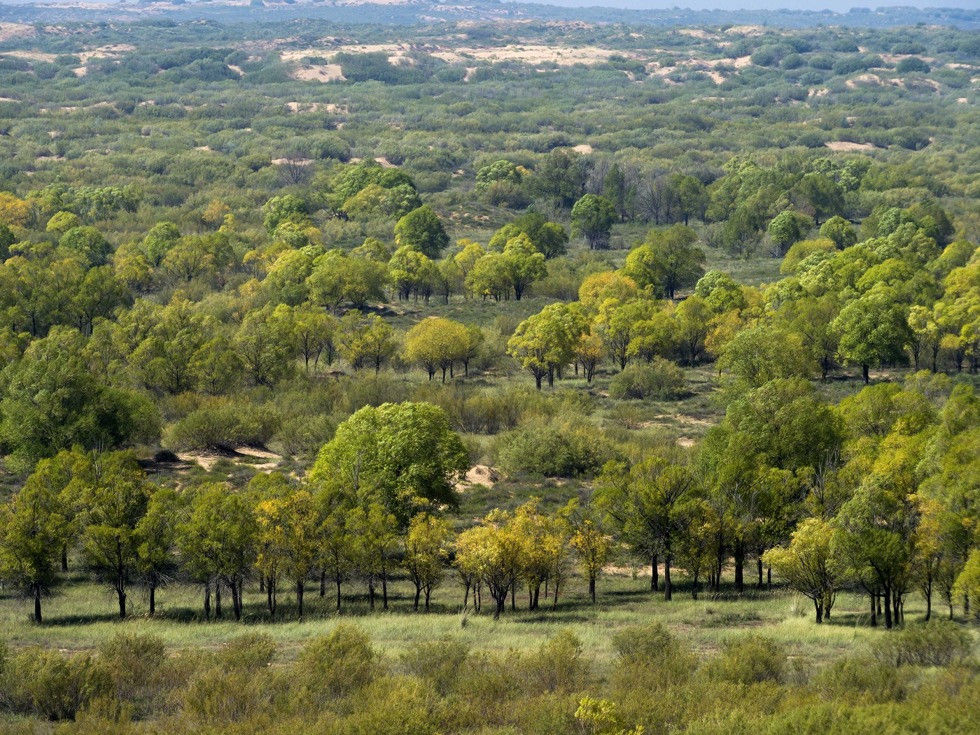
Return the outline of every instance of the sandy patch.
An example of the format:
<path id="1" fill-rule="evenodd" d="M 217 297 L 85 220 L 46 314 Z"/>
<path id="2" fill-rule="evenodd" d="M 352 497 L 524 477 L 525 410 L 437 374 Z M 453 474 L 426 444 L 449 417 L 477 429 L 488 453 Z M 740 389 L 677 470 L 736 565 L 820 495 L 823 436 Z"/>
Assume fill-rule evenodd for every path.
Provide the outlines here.
<path id="1" fill-rule="evenodd" d="M 764 31 L 763 27 L 758 25 L 737 25 L 729 28 L 724 32 L 727 34 L 732 34 L 752 36 L 762 35 Z"/>
<path id="2" fill-rule="evenodd" d="M 5 51 L 2 55 L 10 57 L 24 59 L 30 61 L 38 61 L 52 63 L 57 58 L 56 54 L 30 50 L 13 50 L 11 51 Z"/>
<path id="3" fill-rule="evenodd" d="M 694 38 L 703 39 L 711 39 L 717 37 L 712 34 L 710 34 L 704 30 L 700 29 L 696 29 L 684 28 L 677 31 L 679 34 Z"/>
<path id="4" fill-rule="evenodd" d="M 811 88 L 808 93 L 808 97 L 826 97 L 829 93 L 829 88 L 822 88 L 818 89 L 814 88 Z"/>
<path id="5" fill-rule="evenodd" d="M 20 37 L 30 37 L 36 34 L 34 26 L 27 24 L 8 22 L 0 22 L 0 42 L 2 42 Z"/>
<path id="6" fill-rule="evenodd" d="M 611 56 L 618 55 L 636 58 L 635 54 L 592 46 L 577 47 L 534 45 L 518 45 L 512 44 L 507 46 L 478 48 L 470 47 L 460 47 L 453 50 L 444 49 L 430 52 L 431 56 L 450 63 L 457 63 L 467 59 L 475 59 L 489 62 L 518 61 L 530 64 L 553 63 L 563 67 L 577 64 L 592 65 L 606 62 Z"/>
<path id="7" fill-rule="evenodd" d="M 237 65 L 232 65 L 227 65 L 228 69 L 236 73 L 240 77 L 244 76 L 244 72 L 242 68 Z"/>
<path id="8" fill-rule="evenodd" d="M 291 75 L 293 78 L 304 81 L 314 81 L 322 83 L 345 81 L 340 64 L 327 64 L 325 65 L 303 65 L 293 71 Z"/>
<path id="9" fill-rule="evenodd" d="M 332 103 L 326 103 L 316 102 L 308 103 L 292 101 L 286 103 L 287 109 L 293 113 L 306 113 L 323 111 L 328 113 L 347 114 L 348 110 L 347 106 L 342 106 Z"/>
<path id="10" fill-rule="evenodd" d="M 477 464 L 471 467 L 460 481 L 456 485 L 457 492 L 464 492 L 471 487 L 475 485 L 481 485 L 491 488 L 500 480 L 500 474 L 498 470 L 490 466 Z"/>
<path id="11" fill-rule="evenodd" d="M 18 102 L 19 100 L 9 97 L 4 97 L 0 96 L 0 102 Z"/>
<path id="12" fill-rule="evenodd" d="M 311 159 L 294 159 L 282 157 L 270 160 L 272 165 L 283 165 L 306 166 L 312 165 L 315 162 Z"/>
<path id="13" fill-rule="evenodd" d="M 389 161 L 386 157 L 380 156 L 374 158 L 374 161 L 381 165 L 381 167 L 386 168 L 396 168 L 396 166 Z"/>
<path id="14" fill-rule="evenodd" d="M 463 78 L 463 82 L 470 82 L 477 70 L 477 67 L 466 67 L 466 72 Z"/>
<path id="15" fill-rule="evenodd" d="M 592 154 L 594 149 L 590 144 L 580 144 L 572 147 L 572 149 L 578 153 L 585 155 Z"/>
<path id="16" fill-rule="evenodd" d="M 848 141 L 831 141 L 825 143 L 825 146 L 834 151 L 840 152 L 859 151 L 865 151 L 874 150 L 878 147 L 869 143 L 859 143 Z"/>

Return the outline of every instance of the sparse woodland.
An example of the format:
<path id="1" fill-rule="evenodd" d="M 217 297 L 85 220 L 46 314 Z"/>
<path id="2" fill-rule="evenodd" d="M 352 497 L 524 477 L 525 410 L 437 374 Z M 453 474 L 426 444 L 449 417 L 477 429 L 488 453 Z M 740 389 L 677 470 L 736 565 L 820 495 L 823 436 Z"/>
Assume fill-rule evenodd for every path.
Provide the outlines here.
<path id="1" fill-rule="evenodd" d="M 963 27 L 795 28 L 484 22 L 341 26 L 313 18 L 266 23 L 167 20 L 0 27 L 0 730 L 14 732 L 618 733 L 859 732 L 975 733 L 980 726 L 977 631 L 980 608 L 980 380 L 980 289 L 976 16 L 964 11 Z"/>

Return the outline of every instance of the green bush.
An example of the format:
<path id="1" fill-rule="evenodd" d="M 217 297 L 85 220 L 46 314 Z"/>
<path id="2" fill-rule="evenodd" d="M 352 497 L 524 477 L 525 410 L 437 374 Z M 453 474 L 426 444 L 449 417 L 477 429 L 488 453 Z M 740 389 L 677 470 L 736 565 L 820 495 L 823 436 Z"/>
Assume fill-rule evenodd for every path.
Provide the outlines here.
<path id="1" fill-rule="evenodd" d="M 612 446 L 591 427 L 580 424 L 535 421 L 525 426 L 501 435 L 494 446 L 498 464 L 507 472 L 546 476 L 566 477 L 591 474 L 599 470 L 614 454 Z"/>
<path id="2" fill-rule="evenodd" d="M 117 701 L 131 703 L 140 715 L 148 713 L 161 701 L 165 659 L 164 643 L 160 638 L 151 635 L 119 633 L 106 641 L 98 649 L 99 661 L 109 675 Z"/>
<path id="3" fill-rule="evenodd" d="M 875 654 L 878 659 L 894 666 L 908 665 L 929 666 L 946 666 L 953 662 L 967 657 L 971 651 L 972 638 L 969 632 L 948 621 L 935 621 L 928 623 L 911 623 L 886 638 L 875 650 Z"/>
<path id="4" fill-rule="evenodd" d="M 297 682 L 303 685 L 314 702 L 348 694 L 369 684 L 379 672 L 375 653 L 368 637 L 361 629 L 351 624 L 340 623 L 329 634 L 313 639 L 301 651 L 295 667 Z"/>
<path id="5" fill-rule="evenodd" d="M 110 674 L 94 657 L 87 653 L 68 655 L 38 648 L 28 648 L 11 657 L 4 673 L 3 698 L 13 710 L 52 720 L 73 719 L 78 712 L 96 699 L 109 696 L 112 690 L 112 682 Z"/>
<path id="6" fill-rule="evenodd" d="M 280 423 L 280 416 L 276 410 L 268 406 L 260 406 L 227 399 L 218 399 L 206 403 L 171 426 L 165 437 L 164 446 L 176 450 L 207 449 L 222 451 L 232 450 L 240 446 L 264 446 L 275 435 Z"/>
<path id="7" fill-rule="evenodd" d="M 440 696 L 444 696 L 454 687 L 461 669 L 470 653 L 469 645 L 460 641 L 448 639 L 439 641 L 423 642 L 405 651 L 400 659 L 409 673 L 430 682 Z"/>
<path id="8" fill-rule="evenodd" d="M 751 684 L 769 681 L 774 682 L 782 681 L 786 673 L 786 654 L 782 647 L 773 640 L 754 634 L 749 634 L 730 640 L 725 644 L 720 658 L 714 662 L 713 670 L 720 679 L 738 684 Z"/>
<path id="9" fill-rule="evenodd" d="M 856 696 L 876 702 L 895 701 L 903 697 L 906 690 L 906 677 L 901 670 L 892 665 L 868 656 L 855 656 L 843 658 L 834 662 L 820 673 L 813 682 L 812 686 L 824 697 L 829 700 Z"/>
<path id="10" fill-rule="evenodd" d="M 621 399 L 648 399 L 667 400 L 676 398 L 683 392 L 685 383 L 683 373 L 679 367 L 671 361 L 657 357 L 648 363 L 636 363 L 628 365 L 624 370 L 614 376 L 610 382 L 609 393 L 612 398 Z"/>

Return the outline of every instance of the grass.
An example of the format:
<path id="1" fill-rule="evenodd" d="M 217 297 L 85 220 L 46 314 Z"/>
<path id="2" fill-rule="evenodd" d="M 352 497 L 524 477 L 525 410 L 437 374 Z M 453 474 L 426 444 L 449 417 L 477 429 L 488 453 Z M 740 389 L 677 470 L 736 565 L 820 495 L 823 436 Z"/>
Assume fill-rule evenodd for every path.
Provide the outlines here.
<path id="1" fill-rule="evenodd" d="M 583 579 L 570 579 L 556 610 L 526 611 L 525 594 L 518 590 L 518 610 L 493 621 L 486 598 L 483 614 L 461 613 L 462 588 L 449 576 L 434 593 L 432 613 L 412 612 L 410 584 L 398 579 L 391 586 L 391 610 L 369 612 L 365 592 L 360 584 L 345 584 L 344 614 L 334 613 L 330 587 L 322 600 L 314 584 L 308 585 L 305 619 L 297 621 L 292 592 L 281 592 L 277 621 L 270 620 L 256 583 L 249 585 L 245 597 L 245 616 L 242 622 L 232 621 L 228 600 L 223 621 L 202 621 L 200 586 L 175 583 L 158 591 L 158 615 L 149 619 L 144 591 L 134 586 L 129 593 L 130 618 L 121 621 L 116 616 L 115 595 L 107 586 L 75 580 L 44 601 L 45 624 L 35 625 L 29 619 L 32 603 L 7 592 L 0 598 L 0 625 L 10 646 L 37 645 L 65 650 L 90 649 L 119 632 L 153 633 L 173 649 L 217 647 L 245 631 L 266 633 L 278 643 L 280 657 L 291 659 L 306 640 L 329 631 L 338 620 L 354 621 L 364 629 L 381 652 L 392 657 L 418 643 L 450 636 L 468 643 L 476 650 L 498 651 L 533 648 L 564 628 L 580 637 L 589 660 L 609 662 L 613 633 L 626 627 L 656 620 L 667 626 L 701 656 L 711 656 L 731 636 L 746 632 L 760 632 L 786 645 L 790 655 L 825 662 L 881 639 L 888 632 L 868 627 L 864 596 L 840 594 L 830 623 L 816 625 L 809 601 L 786 590 L 748 591 L 741 598 L 728 589 L 716 597 L 703 593 L 700 600 L 691 599 L 682 580 L 671 602 L 649 591 L 649 577 L 627 571 L 600 577 L 598 605 L 590 604 Z M 925 608 L 918 596 L 911 596 L 905 608 L 908 620 L 921 617 Z"/>

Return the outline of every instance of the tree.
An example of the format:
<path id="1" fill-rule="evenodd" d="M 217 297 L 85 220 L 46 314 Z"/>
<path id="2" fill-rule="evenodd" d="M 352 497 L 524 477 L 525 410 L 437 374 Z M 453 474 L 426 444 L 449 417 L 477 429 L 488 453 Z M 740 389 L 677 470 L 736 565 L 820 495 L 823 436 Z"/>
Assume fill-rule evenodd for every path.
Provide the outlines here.
<path id="1" fill-rule="evenodd" d="M 386 265 L 369 258 L 349 256 L 338 250 L 331 250 L 313 260 L 313 269 L 306 281 L 309 291 L 309 298 L 316 305 L 337 310 L 342 304 L 349 303 L 358 309 L 362 309 L 371 301 L 383 301 L 385 297 L 384 288 L 388 279 L 388 275 Z"/>
<path id="2" fill-rule="evenodd" d="M 843 579 L 845 566 L 834 546 L 834 528 L 827 522 L 817 518 L 809 518 L 802 521 L 794 532 L 789 546 L 771 549 L 764 554 L 763 561 L 770 566 L 795 590 L 812 600 L 815 606 L 816 622 L 821 623 L 833 606 L 836 593 Z"/>
<path id="3" fill-rule="evenodd" d="M 170 489 L 156 489 L 150 496 L 145 513 L 139 520 L 135 528 L 137 560 L 136 567 L 144 579 L 149 592 L 149 616 L 154 616 L 156 609 L 156 590 L 175 566 L 174 552 L 176 543 L 176 531 L 182 509 L 181 498 L 176 492 Z"/>
<path id="4" fill-rule="evenodd" d="M 570 540 L 570 545 L 577 552 L 583 572 L 589 580 L 589 594 L 594 605 L 596 601 L 596 578 L 605 565 L 610 547 L 609 539 L 597 526 L 593 520 L 586 518 L 576 528 Z"/>
<path id="5" fill-rule="evenodd" d="M 686 571 L 692 582 L 691 591 L 692 599 L 696 600 L 699 592 L 701 575 L 711 566 L 713 545 L 717 536 L 719 525 L 717 516 L 709 503 L 703 499 L 694 497 L 680 504 L 674 513 L 681 531 L 678 537 L 677 550 L 678 565 Z"/>
<path id="6" fill-rule="evenodd" d="M 451 533 L 449 523 L 445 520 L 437 518 L 427 513 L 414 515 L 410 522 L 405 539 L 404 565 L 415 587 L 415 592 L 413 609 L 418 610 L 420 597 L 424 592 L 424 609 L 429 612 L 431 592 L 441 581 Z"/>
<path id="7" fill-rule="evenodd" d="M 777 246 L 779 257 L 783 256 L 792 244 L 802 239 L 812 226 L 812 219 L 804 214 L 791 210 L 785 210 L 774 217 L 769 223 L 767 230 L 769 237 Z"/>
<path id="8" fill-rule="evenodd" d="M 438 369 L 442 371 L 442 382 L 445 382 L 447 370 L 451 372 L 453 363 L 461 359 L 470 339 L 469 331 L 466 326 L 452 320 L 440 317 L 427 317 L 415 325 L 406 333 L 404 347 L 405 357 L 408 362 L 420 364 L 426 371 L 430 381 Z"/>
<path id="9" fill-rule="evenodd" d="M 544 254 L 537 251 L 534 245 L 526 234 L 521 234 L 507 241 L 503 254 L 508 274 L 508 279 L 514 290 L 515 299 L 520 301 L 527 287 L 532 283 L 545 277 L 547 273 Z"/>
<path id="10" fill-rule="evenodd" d="M 869 368 L 873 365 L 902 360 L 903 350 L 910 338 L 906 307 L 898 301 L 893 288 L 880 284 L 844 306 L 832 324 L 832 328 L 839 336 L 839 353 L 845 360 L 861 366 L 865 383 L 869 383 Z"/>
<path id="11" fill-rule="evenodd" d="M 449 239 L 440 220 L 433 210 L 426 204 L 404 215 L 396 224 L 394 229 L 396 245 L 399 247 L 408 246 L 418 250 L 433 260 L 438 258 L 441 252 L 449 244 Z"/>
<path id="12" fill-rule="evenodd" d="M 104 265 L 112 251 L 112 247 L 101 233 L 96 228 L 89 226 L 77 226 L 66 231 L 59 240 L 59 247 L 79 256 L 90 266 Z"/>
<path id="13" fill-rule="evenodd" d="M 531 372 L 536 381 L 536 387 L 540 390 L 542 381 L 547 375 L 549 385 L 553 385 L 555 372 L 572 360 L 576 346 L 585 326 L 580 314 L 567 304 L 559 303 L 546 306 L 541 312 L 521 322 L 508 342 L 508 353 L 520 362 L 523 367 Z"/>
<path id="14" fill-rule="evenodd" d="M 347 522 L 351 535 L 354 566 L 368 582 L 369 602 L 371 611 L 375 609 L 376 580 L 380 579 L 382 588 L 382 599 L 383 609 L 387 610 L 389 605 L 387 585 L 389 573 L 394 565 L 394 557 L 397 551 L 398 539 L 396 532 L 399 524 L 395 517 L 379 502 L 371 501 L 366 506 L 358 505 L 350 511 Z"/>
<path id="15" fill-rule="evenodd" d="M 263 207 L 264 215 L 263 223 L 269 233 L 273 234 L 282 222 L 289 221 L 300 223 L 305 223 L 309 221 L 309 208 L 304 200 L 293 194 L 276 195 L 269 199 Z"/>
<path id="16" fill-rule="evenodd" d="M 719 370 L 730 371 L 741 385 L 750 388 L 756 388 L 776 378 L 809 377 L 817 371 L 812 356 L 804 347 L 802 338 L 796 333 L 766 325 L 758 325 L 741 330 L 725 345 L 718 363 Z"/>
<path id="17" fill-rule="evenodd" d="M 465 285 L 470 292 L 483 298 L 491 297 L 496 301 L 509 297 L 509 293 L 513 287 L 511 277 L 510 260 L 502 253 L 495 253 L 491 252 L 484 255 L 475 262 L 465 278 Z"/>
<path id="18" fill-rule="evenodd" d="M 191 576 L 204 584 L 204 610 L 206 618 L 211 619 L 211 585 L 225 582 L 232 594 L 234 616 L 239 619 L 242 612 L 242 586 L 256 559 L 257 539 L 257 526 L 252 504 L 243 493 L 231 491 L 223 485 L 212 483 L 197 488 L 191 501 L 189 517 L 177 527 L 177 545 L 185 567 Z"/>
<path id="19" fill-rule="evenodd" d="M 316 499 L 321 511 L 321 520 L 319 529 L 322 572 L 320 595 L 325 596 L 325 582 L 328 575 L 334 583 L 336 594 L 336 610 L 340 612 L 342 601 L 342 582 L 353 569 L 355 545 L 348 523 L 348 508 L 341 503 L 333 503 L 331 493 L 318 493 Z"/>
<path id="20" fill-rule="evenodd" d="M 26 588 L 34 601 L 33 618 L 39 625 L 42 621 L 42 597 L 56 581 L 58 558 L 68 530 L 64 507 L 58 492 L 44 477 L 51 460 L 41 460 L 35 471 L 8 503 L 0 508 L 0 576 L 14 584 Z"/>
<path id="21" fill-rule="evenodd" d="M 623 270 L 624 275 L 633 279 L 641 289 L 649 287 L 656 293 L 673 299 L 677 289 L 694 285 L 704 274 L 704 252 L 693 245 L 697 238 L 696 233 L 688 227 L 679 224 L 662 231 L 651 230 L 644 243 L 631 250 L 627 257 Z"/>
<path id="22" fill-rule="evenodd" d="M 81 522 L 81 539 L 84 555 L 89 566 L 112 585 L 117 595 L 120 619 L 127 616 L 127 588 L 139 564 L 139 548 L 141 539 L 137 528 L 147 509 L 151 488 L 134 455 L 128 452 L 116 452 L 102 455 L 92 462 L 89 476 L 78 478 L 81 482 L 73 489 L 78 496 L 77 505 L 84 509 Z"/>
<path id="23" fill-rule="evenodd" d="M 548 259 L 564 255 L 568 241 L 568 234 L 560 224 L 548 221 L 543 215 L 535 212 L 529 212 L 502 227 L 493 235 L 488 244 L 488 249 L 492 251 L 503 251 L 507 242 L 521 234 L 525 234 L 538 252 L 542 253 Z"/>
<path id="24" fill-rule="evenodd" d="M 522 542 L 510 525 L 511 516 L 504 511 L 494 510 L 482 519 L 479 524 L 460 533 L 455 544 L 456 562 L 467 578 L 486 585 L 495 604 L 494 619 L 498 619 L 504 610 L 507 597 L 516 583 L 521 567 L 521 556 Z"/>
<path id="25" fill-rule="evenodd" d="M 322 448 L 310 474 L 310 481 L 336 496 L 365 504 L 377 498 L 397 519 L 403 528 L 415 513 L 438 504 L 453 504 L 455 500 L 454 483 L 469 466 L 468 456 L 458 435 L 451 430 L 446 412 L 432 404 L 404 402 L 399 404 L 387 403 L 377 407 L 365 406 L 339 425 L 332 440 Z"/>
<path id="26" fill-rule="evenodd" d="M 839 215 L 835 215 L 827 220 L 820 228 L 819 233 L 822 238 L 827 238 L 833 241 L 837 248 L 842 250 L 853 245 L 857 242 L 857 233 L 848 221 Z"/>
<path id="27" fill-rule="evenodd" d="M 616 212 L 612 203 L 604 197 L 592 194 L 586 194 L 579 199 L 572 208 L 571 213 L 573 229 L 574 233 L 585 237 L 588 242 L 590 249 L 606 249 L 609 245 L 609 238 L 612 226 L 616 218 Z"/>
<path id="28" fill-rule="evenodd" d="M 378 315 L 363 317 L 358 312 L 349 312 L 341 321 L 341 353 L 354 368 L 360 368 L 366 365 L 373 366 L 376 373 L 380 372 L 381 366 L 395 354 L 397 348 L 393 329 Z"/>
<path id="29" fill-rule="evenodd" d="M 26 464 L 76 444 L 86 448 L 110 448 L 122 446 L 133 440 L 153 441 L 160 428 L 154 407 L 140 394 L 105 386 L 90 374 L 83 355 L 84 339 L 76 330 L 56 326 L 46 338 L 31 343 L 20 360 L 7 366 L 1 375 L 5 391 L 0 403 L 0 434 L 12 449 L 14 461 Z"/>
<path id="30" fill-rule="evenodd" d="M 255 385 L 264 386 L 272 386 L 289 371 L 292 356 L 291 343 L 293 328 L 291 321 L 292 312 L 286 304 L 273 308 L 271 304 L 259 309 L 248 312 L 234 336 L 234 343 L 242 362 Z"/>
<path id="31" fill-rule="evenodd" d="M 679 535 L 678 524 L 675 515 L 677 506 L 687 500 L 695 485 L 695 479 L 682 452 L 670 450 L 654 454 L 628 467 L 618 463 L 607 464 L 597 482 L 596 503 L 611 519 L 625 541 L 633 550 L 649 559 L 651 566 L 651 590 L 658 590 L 658 559 L 664 557 L 664 598 L 669 601 L 672 596 L 672 583 L 670 570 L 675 554 L 675 544 Z"/>

